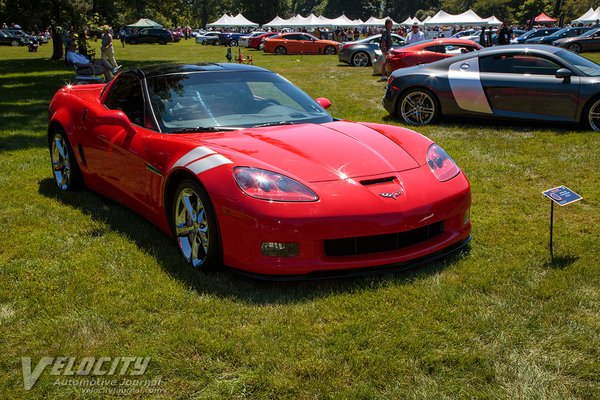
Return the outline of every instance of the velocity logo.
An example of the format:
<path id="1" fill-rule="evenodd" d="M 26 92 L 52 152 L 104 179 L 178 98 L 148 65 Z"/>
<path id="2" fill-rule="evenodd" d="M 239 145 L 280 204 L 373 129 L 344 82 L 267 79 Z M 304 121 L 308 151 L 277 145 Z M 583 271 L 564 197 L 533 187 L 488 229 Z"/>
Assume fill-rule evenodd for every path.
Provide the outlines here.
<path id="1" fill-rule="evenodd" d="M 137 376 L 145 374 L 151 357 L 85 357 L 78 360 L 76 357 L 42 357 L 32 371 L 32 361 L 30 357 L 21 357 L 24 385 L 25 390 L 31 390 L 41 375 L 47 367 L 52 366 L 50 370 L 50 375 L 75 376 L 103 376 L 126 375 Z"/>

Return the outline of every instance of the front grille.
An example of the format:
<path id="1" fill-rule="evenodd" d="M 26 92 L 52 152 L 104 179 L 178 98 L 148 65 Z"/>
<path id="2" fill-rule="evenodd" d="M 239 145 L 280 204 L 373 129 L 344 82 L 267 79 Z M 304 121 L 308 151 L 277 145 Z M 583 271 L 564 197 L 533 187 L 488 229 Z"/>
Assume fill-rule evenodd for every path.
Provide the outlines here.
<path id="1" fill-rule="evenodd" d="M 433 238 L 443 232 L 443 222 L 436 223 L 409 231 L 388 234 L 338 239 L 333 239 L 325 240 L 324 244 L 326 256 L 349 256 L 381 252 L 397 250 L 423 242 Z"/>

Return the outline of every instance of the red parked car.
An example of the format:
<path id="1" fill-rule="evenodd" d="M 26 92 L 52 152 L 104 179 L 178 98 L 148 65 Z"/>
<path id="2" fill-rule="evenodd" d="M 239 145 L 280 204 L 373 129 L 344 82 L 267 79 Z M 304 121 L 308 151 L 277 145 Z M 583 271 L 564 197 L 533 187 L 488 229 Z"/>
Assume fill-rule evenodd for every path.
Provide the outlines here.
<path id="1" fill-rule="evenodd" d="M 248 47 L 253 48 L 259 50 L 261 42 L 265 39 L 280 34 L 279 32 L 268 32 L 255 37 L 250 37 Z"/>
<path id="2" fill-rule="evenodd" d="M 403 47 L 394 49 L 387 55 L 386 70 L 388 75 L 395 70 L 416 65 L 429 63 L 461 54 L 482 49 L 480 45 L 471 40 L 448 38 L 442 38 L 433 40 L 424 41 L 407 45 Z"/>
<path id="3" fill-rule="evenodd" d="M 326 98 L 313 99 L 279 75 L 259 67 L 231 63 L 197 65 L 170 65 L 138 68 L 121 72 L 108 85 L 63 86 L 50 102 L 48 138 L 53 178 L 61 191 L 83 186 L 121 203 L 146 218 L 174 239 L 185 261 L 197 268 L 226 265 L 248 273 L 278 277 L 330 273 L 365 274 L 379 269 L 406 268 L 442 257 L 469 243 L 471 228 L 469 213 L 471 197 L 469 181 L 457 165 L 439 145 L 412 130 L 390 125 L 335 120 L 326 110 L 331 104 Z"/>

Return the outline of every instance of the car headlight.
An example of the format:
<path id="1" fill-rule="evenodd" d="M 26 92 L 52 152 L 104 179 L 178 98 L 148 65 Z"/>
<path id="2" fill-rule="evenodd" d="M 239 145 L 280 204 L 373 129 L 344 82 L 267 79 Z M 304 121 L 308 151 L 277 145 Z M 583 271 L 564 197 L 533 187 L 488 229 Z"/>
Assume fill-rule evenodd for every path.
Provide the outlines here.
<path id="1" fill-rule="evenodd" d="M 252 167 L 235 167 L 233 171 L 234 177 L 238 186 L 247 195 L 258 199 L 270 201 L 293 202 L 310 202 L 317 201 L 319 198 L 312 190 L 295 180 L 279 173 Z"/>
<path id="2" fill-rule="evenodd" d="M 444 182 L 449 180 L 456 176 L 461 171 L 452 158 L 438 145 L 434 143 L 428 148 L 426 155 L 427 162 L 430 169 L 433 174 L 439 181 Z"/>

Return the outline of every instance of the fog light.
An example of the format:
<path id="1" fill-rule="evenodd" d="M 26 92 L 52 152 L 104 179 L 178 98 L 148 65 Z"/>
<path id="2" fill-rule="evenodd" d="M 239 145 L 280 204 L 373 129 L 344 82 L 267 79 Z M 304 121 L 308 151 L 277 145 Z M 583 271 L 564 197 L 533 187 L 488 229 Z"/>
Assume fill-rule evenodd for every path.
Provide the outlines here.
<path id="1" fill-rule="evenodd" d="M 464 226 L 465 225 L 470 222 L 470 208 L 469 208 L 465 211 L 463 219 Z"/>
<path id="2" fill-rule="evenodd" d="M 298 243 L 271 242 L 263 242 L 261 248 L 262 246 L 262 253 L 264 256 L 279 257 L 294 257 L 299 254 Z"/>

